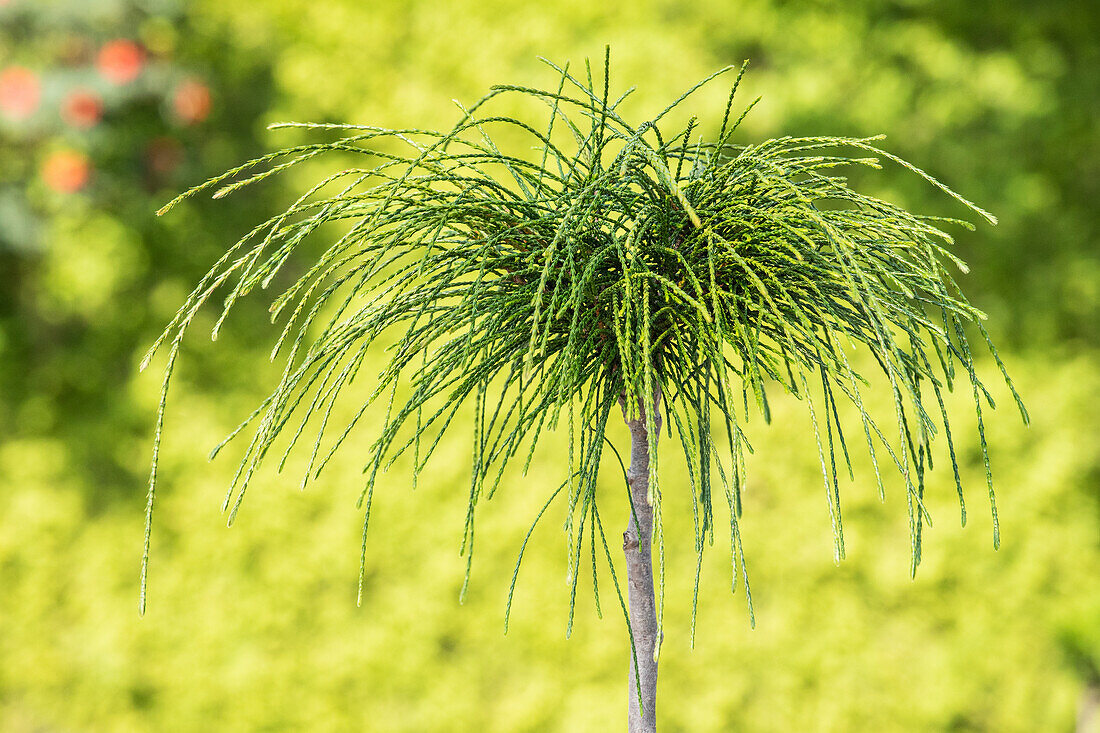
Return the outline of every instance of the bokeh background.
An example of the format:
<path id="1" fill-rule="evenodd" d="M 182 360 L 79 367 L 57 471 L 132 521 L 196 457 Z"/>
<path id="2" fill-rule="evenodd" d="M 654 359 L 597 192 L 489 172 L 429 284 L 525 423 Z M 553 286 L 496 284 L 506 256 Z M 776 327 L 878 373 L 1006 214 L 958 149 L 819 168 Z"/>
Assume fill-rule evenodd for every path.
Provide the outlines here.
<path id="1" fill-rule="evenodd" d="M 139 359 L 191 287 L 225 247 L 316 179 L 316 167 L 216 201 L 197 197 L 161 219 L 153 211 L 179 191 L 250 156 L 300 139 L 265 126 L 283 120 L 344 121 L 396 126 L 446 126 L 492 83 L 556 84 L 537 56 L 578 63 L 612 45 L 614 88 L 639 87 L 632 109 L 643 120 L 716 67 L 751 59 L 742 102 L 764 95 L 739 132 L 739 143 L 785 134 L 889 135 L 884 144 L 1000 216 L 1000 226 L 959 233 L 957 251 L 972 267 L 963 284 L 979 307 L 1032 412 L 1032 427 L 1023 428 L 1003 388 L 987 425 L 1002 521 L 1002 548 L 993 552 L 982 461 L 964 393 L 953 398 L 971 521 L 962 529 L 949 470 L 933 476 L 923 566 L 910 580 L 903 488 L 894 480 L 882 504 L 865 465 L 846 492 L 849 558 L 836 567 L 814 449 L 801 413 L 779 399 L 772 425 L 756 424 L 743 530 L 758 624 L 750 630 L 742 590 L 730 596 L 728 559 L 717 545 L 704 565 L 696 647 L 689 646 L 693 555 L 689 498 L 673 457 L 662 463 L 671 544 L 659 716 L 665 731 L 1100 731 L 1100 7 L 1091 1 L 867 0 L 846 3 L 706 0 L 627 3 L 375 0 L 0 0 L 0 731 L 426 731 L 605 731 L 625 727 L 626 635 L 605 579 L 601 621 L 589 596 L 580 598 L 573 638 L 564 639 L 568 602 L 564 537 L 556 514 L 536 530 L 520 577 L 509 635 L 503 636 L 504 604 L 517 550 L 561 462 L 555 437 L 538 454 L 527 478 L 514 474 L 483 512 L 470 595 L 458 603 L 468 445 L 458 429 L 414 492 L 398 465 L 375 497 L 363 608 L 357 608 L 359 460 L 353 448 L 304 493 L 293 475 L 262 474 L 232 529 L 218 512 L 235 461 L 206 462 L 206 452 L 262 398 L 275 373 L 265 354 L 274 332 L 261 299 L 247 298 L 214 345 L 200 335 L 217 313 L 201 313 L 181 360 L 169 402 L 147 616 L 137 614 L 144 501 L 160 367 L 138 374 Z M 925 213 L 960 214 L 916 178 L 889 168 L 860 182 L 867 189 Z M 691 105 L 711 125 L 721 116 L 725 93 L 715 85 Z M 609 470 L 603 490 L 622 493 Z"/>

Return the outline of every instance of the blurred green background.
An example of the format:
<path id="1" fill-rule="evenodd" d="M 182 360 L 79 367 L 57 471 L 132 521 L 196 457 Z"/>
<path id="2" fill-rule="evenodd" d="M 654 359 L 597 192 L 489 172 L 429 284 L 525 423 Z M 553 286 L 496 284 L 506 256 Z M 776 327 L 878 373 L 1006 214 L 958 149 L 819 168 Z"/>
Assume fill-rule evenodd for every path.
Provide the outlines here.
<path id="1" fill-rule="evenodd" d="M 804 416 L 780 400 L 771 426 L 756 424 L 743 530 L 758 622 L 750 631 L 743 595 L 728 593 L 728 561 L 717 546 L 705 564 L 696 649 L 688 648 L 693 557 L 689 497 L 671 450 L 662 465 L 669 526 L 669 587 L 659 715 L 665 731 L 1070 731 L 1100 719 L 1100 11 L 1095 2 L 907 0 L 846 3 L 706 0 L 627 3 L 373 0 L 0 0 L 0 731 L 372 730 L 601 731 L 625 727 L 627 638 L 605 580 L 603 621 L 583 598 L 572 640 L 564 640 L 568 599 L 564 538 L 553 515 L 535 532 L 518 586 L 509 636 L 502 636 L 505 599 L 518 546 L 561 465 L 554 435 L 537 455 L 528 479 L 514 474 L 483 513 L 470 596 L 459 606 L 467 442 L 456 430 L 414 493 L 397 465 L 375 499 L 363 608 L 355 608 L 360 464 L 352 450 L 303 494 L 291 475 L 263 474 L 230 530 L 217 510 L 235 466 L 231 458 L 206 463 L 206 452 L 262 398 L 275 375 L 264 348 L 274 334 L 261 299 L 247 299 L 217 343 L 190 339 L 170 395 L 147 616 L 136 613 L 143 511 L 159 374 L 135 371 L 141 355 L 201 274 L 232 241 L 311 184 L 316 168 L 216 201 L 198 197 L 159 220 L 152 213 L 175 193 L 246 158 L 298 139 L 265 126 L 282 120 L 343 121 L 395 126 L 446 126 L 492 83 L 556 84 L 537 56 L 579 62 L 613 48 L 613 85 L 639 87 L 632 109 L 642 120 L 717 67 L 751 58 L 742 101 L 765 95 L 739 132 L 739 143 L 777 135 L 888 135 L 885 145 L 998 215 L 1002 223 L 959 235 L 957 251 L 973 268 L 962 284 L 980 308 L 1033 414 L 1030 430 L 1021 426 L 1003 389 L 993 393 L 1005 406 L 986 421 L 1002 519 L 1002 548 L 993 552 L 981 457 L 964 393 L 954 400 L 971 521 L 961 529 L 949 470 L 934 473 L 923 566 L 911 581 L 902 486 L 893 481 L 882 505 L 866 465 L 846 492 L 849 559 L 835 567 L 816 457 Z M 960 214 L 919 180 L 888 168 L 860 185 L 925 213 Z M 720 118 L 726 94 L 715 85 L 691 105 L 704 121 Z M 605 517 L 624 516 L 614 471 L 607 472 Z"/>

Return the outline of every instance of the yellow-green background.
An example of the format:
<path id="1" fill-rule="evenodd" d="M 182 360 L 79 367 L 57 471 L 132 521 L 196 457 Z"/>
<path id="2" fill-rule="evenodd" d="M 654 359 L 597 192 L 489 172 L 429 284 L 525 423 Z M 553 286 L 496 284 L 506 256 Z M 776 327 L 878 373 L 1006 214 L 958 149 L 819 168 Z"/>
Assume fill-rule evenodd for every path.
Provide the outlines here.
<path id="1" fill-rule="evenodd" d="M 211 79 L 215 111 L 201 129 L 180 134 L 191 155 L 181 179 L 151 190 L 117 162 L 90 193 L 59 197 L 43 190 L 33 166 L 50 143 L 0 146 L 5 183 L 24 181 L 44 216 L 38 248 L 0 252 L 0 731 L 378 730 L 601 731 L 625 727 L 627 640 L 607 575 L 601 580 L 602 621 L 582 583 L 573 638 L 565 640 L 568 594 L 562 507 L 553 507 L 530 541 L 507 637 L 503 635 L 504 604 L 516 551 L 561 468 L 561 436 L 550 435 L 525 478 L 515 472 L 482 511 L 470 593 L 458 604 L 465 561 L 459 557 L 469 446 L 461 425 L 448 437 L 414 493 L 403 463 L 386 473 L 375 496 L 363 608 L 354 606 L 361 517 L 355 509 L 366 432 L 303 494 L 294 471 L 261 473 L 231 530 L 218 509 L 235 466 L 231 453 L 210 464 L 205 454 L 262 396 L 276 374 L 263 349 L 275 334 L 258 299 L 231 318 L 217 345 L 203 339 L 217 312 L 201 314 L 184 352 L 169 401 L 146 617 L 136 613 L 145 485 L 162 359 L 145 375 L 135 372 L 141 354 L 220 249 L 307 185 L 317 168 L 219 202 L 196 201 L 157 221 L 151 213 L 174 192 L 255 152 L 297 139 L 264 126 L 282 120 L 347 121 L 396 126 L 445 126 L 492 83 L 555 84 L 537 56 L 580 62 L 612 45 L 614 86 L 639 86 L 632 109 L 644 119 L 716 67 L 752 59 L 742 100 L 765 95 L 738 135 L 741 143 L 781 134 L 870 134 L 1000 216 L 1001 226 L 959 235 L 958 250 L 973 268 L 961 282 L 982 309 L 1033 416 L 1023 428 L 1003 387 L 987 426 L 1002 522 L 1001 551 L 993 552 L 983 468 L 966 391 L 951 397 L 970 521 L 962 530 L 949 466 L 940 465 L 931 483 L 923 566 L 909 579 L 907 526 L 900 480 L 889 481 L 883 505 L 864 459 L 845 495 L 848 559 L 836 567 L 816 453 L 803 410 L 777 395 L 772 426 L 755 421 L 743 529 L 758 626 L 750 630 L 741 586 L 730 596 L 728 553 L 718 541 L 705 562 L 695 649 L 689 647 L 693 555 L 689 493 L 673 449 L 662 463 L 669 543 L 666 627 L 659 696 L 661 727 L 669 731 L 1069 731 L 1100 683 L 1100 215 L 1095 202 L 1100 189 L 1100 12 L 1090 2 L 699 2 L 561 3 L 302 0 L 97 3 L 107 17 L 136 27 L 161 13 L 172 19 L 175 55 Z M 887 170 L 862 185 L 923 212 L 959 214 L 919 182 Z M 0 65 L 44 63 L 51 39 L 11 33 L 0 50 Z M 600 479 L 611 540 L 625 512 L 613 462 Z M 726 100 L 718 86 L 696 97 L 693 110 L 712 124 Z M 122 141 L 143 131 L 107 117 L 99 130 Z M 22 1 L 25 10 L 77 13 L 76 3 Z M 996 385 L 996 366 L 983 361 L 983 374 Z"/>

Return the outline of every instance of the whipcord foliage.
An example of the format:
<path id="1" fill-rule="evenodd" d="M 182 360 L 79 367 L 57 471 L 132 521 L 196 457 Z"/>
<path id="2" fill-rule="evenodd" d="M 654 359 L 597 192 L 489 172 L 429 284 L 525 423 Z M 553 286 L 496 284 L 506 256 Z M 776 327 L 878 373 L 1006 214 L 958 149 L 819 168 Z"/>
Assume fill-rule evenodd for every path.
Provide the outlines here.
<path id="1" fill-rule="evenodd" d="M 317 425 L 302 484 L 318 475 L 375 402 L 385 405 L 365 467 L 360 600 L 371 502 L 380 469 L 411 453 L 413 485 L 464 404 L 473 403 L 471 475 L 462 551 L 472 560 L 477 504 L 497 491 L 505 466 L 519 458 L 525 472 L 541 435 L 565 422 L 569 435 L 568 467 L 535 520 L 560 496 L 566 507 L 571 599 L 575 598 L 582 562 L 590 565 L 598 609 L 597 556 L 605 557 L 624 615 L 626 609 L 599 512 L 597 482 L 608 421 L 621 403 L 629 418 L 663 394 L 664 426 L 683 448 L 695 510 L 695 546 L 699 561 L 715 535 L 714 491 L 720 491 L 728 508 L 733 589 L 742 575 L 752 615 L 740 530 L 750 409 L 769 417 L 768 390 L 782 389 L 805 404 L 815 432 L 837 559 L 845 554 L 838 473 L 852 474 L 850 440 L 841 428 L 839 402 L 854 406 L 882 495 L 881 466 L 897 469 L 905 486 L 914 572 L 920 560 L 926 472 L 932 467 L 931 441 L 943 427 L 965 524 L 967 512 L 943 393 L 960 373 L 972 389 L 997 546 L 999 535 L 981 401 L 994 402 L 978 377 L 965 326 L 975 323 L 1025 418 L 1027 414 L 980 320 L 948 269 L 967 267 L 947 249 L 953 239 L 940 227 L 967 221 L 911 214 L 890 203 L 854 192 L 838 172 L 853 166 L 878 167 L 883 160 L 902 166 L 991 223 L 995 218 L 924 172 L 874 145 L 878 138 L 784 137 L 753 145 L 734 144 L 731 137 L 754 102 L 735 115 L 733 98 L 746 67 L 723 69 L 693 87 L 654 117 L 635 126 L 619 114 L 627 93 L 612 99 L 606 59 L 602 80 L 548 63 L 558 74 L 555 89 L 495 86 L 447 132 L 360 125 L 286 124 L 342 135 L 336 140 L 303 144 L 257 158 L 184 193 L 160 211 L 213 186 L 216 198 L 330 152 L 363 161 L 331 175 L 234 244 L 199 283 L 141 364 L 168 345 L 148 494 L 140 605 L 144 609 L 157 464 L 168 386 L 184 334 L 206 300 L 228 287 L 213 337 L 240 296 L 268 286 L 306 239 L 330 236 L 332 221 L 346 227 L 271 304 L 272 319 L 285 322 L 270 356 L 285 363 L 280 382 L 259 407 L 214 450 L 248 429 L 252 437 L 224 501 L 232 523 L 255 471 L 282 433 L 291 436 L 278 459 L 280 469 L 312 419 Z M 694 117 L 673 135 L 660 127 L 667 115 L 704 84 L 730 71 L 737 72 L 716 137 L 704 140 Z M 329 416 L 379 339 L 390 356 L 350 420 L 332 429 Z M 868 385 L 847 354 L 864 345 L 894 394 L 892 424 L 869 414 L 860 391 Z M 655 441 L 649 441 L 649 486 L 663 616 L 664 538 Z M 549 120 L 535 123 L 489 112 L 495 99 L 515 94 L 545 106 Z M 493 133 L 525 137 L 536 152 L 529 158 L 503 153 Z M 523 549 L 509 588 L 509 610 Z M 654 409 L 644 417 L 653 434 Z"/>

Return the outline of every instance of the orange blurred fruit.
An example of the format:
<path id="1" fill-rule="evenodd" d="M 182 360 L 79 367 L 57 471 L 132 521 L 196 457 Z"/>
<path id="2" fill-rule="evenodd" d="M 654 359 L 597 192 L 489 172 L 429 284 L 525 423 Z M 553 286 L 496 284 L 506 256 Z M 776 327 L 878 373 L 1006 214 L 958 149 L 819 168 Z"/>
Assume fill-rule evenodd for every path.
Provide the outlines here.
<path id="1" fill-rule="evenodd" d="M 87 90 L 78 89 L 72 92 L 63 100 L 61 108 L 61 115 L 65 122 L 78 129 L 86 129 L 94 126 L 99 120 L 102 114 L 103 106 L 99 96 Z"/>
<path id="2" fill-rule="evenodd" d="M 185 81 L 178 86 L 173 96 L 172 104 L 174 113 L 183 121 L 189 124 L 194 124 L 204 121 L 209 114 L 212 106 L 211 92 L 208 87 L 201 82 L 193 79 Z"/>
<path id="3" fill-rule="evenodd" d="M 31 116 L 37 108 L 39 103 L 41 92 L 40 84 L 37 75 L 24 67 L 12 66 L 0 72 L 0 110 L 7 116 L 14 119 L 25 119 Z"/>
<path id="4" fill-rule="evenodd" d="M 91 165 L 87 156 L 80 152 L 71 150 L 62 150 L 52 153 L 44 162 L 41 169 L 41 176 L 47 186 L 56 191 L 63 193 L 73 193 L 80 190 L 88 183 L 91 173 Z"/>
<path id="5" fill-rule="evenodd" d="M 97 67 L 101 75 L 113 83 L 120 85 L 133 81 L 140 73 L 144 64 L 145 55 L 142 49 L 135 42 L 125 39 L 117 39 L 107 43 L 100 49 L 97 60 Z"/>

